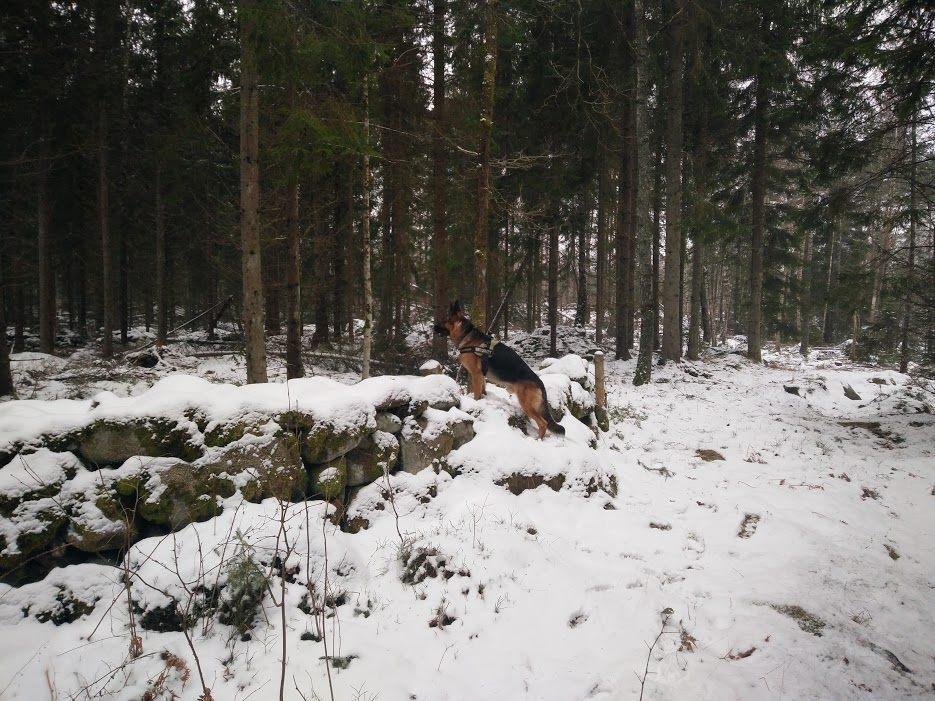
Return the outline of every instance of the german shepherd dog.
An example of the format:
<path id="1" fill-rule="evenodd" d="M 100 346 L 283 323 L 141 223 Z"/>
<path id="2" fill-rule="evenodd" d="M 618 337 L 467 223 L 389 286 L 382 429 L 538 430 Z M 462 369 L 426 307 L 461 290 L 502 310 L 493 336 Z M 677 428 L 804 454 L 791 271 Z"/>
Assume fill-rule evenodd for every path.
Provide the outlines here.
<path id="1" fill-rule="evenodd" d="M 460 301 L 455 301 L 450 306 L 447 319 L 434 325 L 435 333 L 449 337 L 458 349 L 460 362 L 469 375 L 471 391 L 477 401 L 485 394 L 486 379 L 513 392 L 517 397 L 524 413 L 537 424 L 540 439 L 544 438 L 547 429 L 559 435 L 565 434 L 565 428 L 555 421 L 550 412 L 545 388 L 540 378 L 522 359 L 515 351 L 484 333 L 474 325 L 466 315 Z"/>

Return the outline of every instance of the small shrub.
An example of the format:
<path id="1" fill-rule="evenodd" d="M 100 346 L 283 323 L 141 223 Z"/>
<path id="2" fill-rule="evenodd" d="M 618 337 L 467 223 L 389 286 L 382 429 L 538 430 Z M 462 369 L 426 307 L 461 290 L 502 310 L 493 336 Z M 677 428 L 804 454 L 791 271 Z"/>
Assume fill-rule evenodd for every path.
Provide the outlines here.
<path id="1" fill-rule="evenodd" d="M 227 569 L 227 584 L 222 592 L 219 613 L 219 621 L 233 627 L 242 634 L 251 628 L 255 617 L 264 599 L 268 583 L 267 575 L 255 559 L 252 548 L 242 543 L 236 555 L 230 562 Z"/>

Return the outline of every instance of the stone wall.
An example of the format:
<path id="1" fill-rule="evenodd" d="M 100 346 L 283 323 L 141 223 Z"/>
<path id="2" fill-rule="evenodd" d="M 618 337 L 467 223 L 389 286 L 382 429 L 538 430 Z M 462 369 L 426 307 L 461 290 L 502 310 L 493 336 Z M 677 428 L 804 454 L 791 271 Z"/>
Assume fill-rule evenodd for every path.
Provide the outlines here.
<path id="1" fill-rule="evenodd" d="M 176 530 L 189 523 L 214 517 L 237 496 L 254 503 L 272 497 L 294 502 L 316 497 L 334 502 L 340 514 L 356 490 L 397 469 L 412 474 L 431 468 L 444 469 L 446 456 L 474 438 L 474 417 L 459 408 L 461 391 L 451 378 L 437 376 L 421 378 L 381 377 L 348 386 L 322 383 L 290 385 L 286 403 L 254 401 L 255 387 L 224 389 L 249 397 L 233 408 L 216 400 L 217 386 L 204 386 L 201 404 L 196 393 L 181 406 L 170 391 L 161 392 L 170 402 L 143 395 L 129 406 L 124 399 L 102 397 L 68 420 L 69 429 L 37 431 L 32 437 L 20 430 L 0 448 L 0 578 L 11 583 L 41 577 L 53 567 L 93 554 L 120 552 L 142 537 Z M 585 361 L 565 358 L 542 374 L 557 418 L 567 411 L 588 423 L 595 404 Z M 48 402 L 47 413 L 82 408 Z"/>

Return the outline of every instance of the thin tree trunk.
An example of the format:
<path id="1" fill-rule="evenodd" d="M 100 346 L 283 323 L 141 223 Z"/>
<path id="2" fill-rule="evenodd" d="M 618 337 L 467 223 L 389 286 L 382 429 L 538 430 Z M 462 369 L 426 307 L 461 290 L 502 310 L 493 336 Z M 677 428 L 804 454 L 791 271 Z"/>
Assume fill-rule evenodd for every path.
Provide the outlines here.
<path id="1" fill-rule="evenodd" d="M 25 299 L 26 275 L 23 263 L 23 252 L 19 251 L 15 256 L 13 261 L 15 282 L 13 296 L 14 318 L 14 340 L 12 350 L 15 354 L 21 352 L 25 349 L 25 322 L 26 318 Z"/>
<path id="2" fill-rule="evenodd" d="M 653 315 L 653 351 L 660 350 L 660 264 L 661 229 L 662 189 L 662 177 L 663 167 L 662 154 L 663 150 L 662 137 L 662 129 L 656 129 L 658 135 L 653 170 L 652 217 L 652 249 L 651 253 L 652 277 L 652 287 L 651 291 Z"/>
<path id="3" fill-rule="evenodd" d="M 11 371 L 9 347 L 7 337 L 6 306 L 4 296 L 4 287 L 0 284 L 0 397 L 6 396 L 10 396 L 15 398 L 16 394 Z"/>
<path id="4" fill-rule="evenodd" d="M 366 379 L 370 374 L 373 327 L 373 302 L 371 260 L 371 232 L 370 228 L 371 200 L 370 141 L 369 90 L 369 76 L 365 76 L 363 88 L 364 114 L 364 152 L 362 162 L 362 210 L 361 215 L 364 316 L 362 362 L 362 379 Z"/>
<path id="5" fill-rule="evenodd" d="M 548 244 L 549 248 L 548 271 L 548 321 L 550 329 L 550 356 L 555 357 L 557 353 L 558 294 L 559 223 L 557 213 L 553 212 L 549 219 L 549 231 Z"/>
<path id="6" fill-rule="evenodd" d="M 589 222 L 588 218 L 589 198 L 586 192 L 581 194 L 581 215 L 578 222 L 577 279 L 576 312 L 575 325 L 584 327 L 589 321 L 587 272 L 589 267 L 589 243 L 588 230 Z"/>
<path id="7" fill-rule="evenodd" d="M 433 171 L 433 239 L 432 243 L 434 282 L 435 319 L 440 321 L 445 318 L 449 301 L 447 221 L 447 149 L 445 144 L 446 130 L 446 98 L 445 69 L 447 53 L 446 48 L 446 0 L 433 0 L 433 103 L 434 129 L 432 141 Z M 447 360 L 447 340 L 443 335 L 433 335 L 433 356 L 440 361 Z"/>
<path id="8" fill-rule="evenodd" d="M 799 315 L 800 354 L 804 357 L 808 357 L 810 343 L 811 309 L 811 231 L 807 228 L 804 235 L 800 282 Z"/>
<path id="9" fill-rule="evenodd" d="M 99 224 L 101 240 L 102 270 L 101 280 L 103 301 L 103 332 L 101 352 L 105 359 L 113 356 L 114 304 L 113 263 L 113 249 L 110 230 L 109 209 L 108 156 L 108 143 L 106 105 L 102 99 L 99 105 L 98 146 L 98 198 Z"/>
<path id="10" fill-rule="evenodd" d="M 49 137 L 45 132 L 40 143 L 39 178 L 37 189 L 38 253 L 39 291 L 39 327 L 40 351 L 49 354 L 54 353 L 55 327 L 55 305 L 53 259 L 51 231 L 51 206 L 49 200 Z"/>
<path id="11" fill-rule="evenodd" d="M 595 342 L 599 347 L 603 339 L 605 308 L 606 264 L 607 250 L 607 208 L 609 196 L 609 166 L 606 146 L 602 143 L 600 147 L 600 156 L 598 194 L 597 221 L 596 279 L 595 300 Z"/>
<path id="12" fill-rule="evenodd" d="M 652 232 L 647 219 L 649 194 L 646 188 L 640 186 L 642 173 L 649 159 L 649 144 L 643 133 L 648 123 L 646 101 L 648 90 L 648 75 L 644 68 L 647 50 L 642 0 L 634 0 L 633 7 L 634 29 L 634 57 L 636 65 L 636 112 L 635 135 L 638 146 L 636 151 L 635 178 L 637 190 L 635 201 L 637 226 L 635 232 L 640 278 L 640 331 L 637 361 L 633 384 L 637 386 L 651 382 L 653 348 L 655 333 L 655 324 L 652 289 L 654 272 L 652 262 Z"/>
<path id="13" fill-rule="evenodd" d="M 836 215 L 832 225 L 830 236 L 828 266 L 827 271 L 824 304 L 822 318 L 822 341 L 829 344 L 833 336 L 833 331 L 832 312 L 830 303 L 832 286 L 834 279 L 834 264 L 837 246 L 837 242 L 838 216 Z"/>
<path id="14" fill-rule="evenodd" d="M 917 220 L 918 216 L 917 207 L 917 159 L 918 155 L 916 129 L 917 114 L 913 113 L 912 118 L 910 144 L 910 196 L 908 256 L 906 273 L 905 292 L 903 303 L 903 315 L 901 327 L 900 358 L 899 370 L 903 373 L 907 373 L 911 354 L 910 343 L 910 335 L 914 286 L 914 274 Z"/>
<path id="15" fill-rule="evenodd" d="M 748 347 L 748 357 L 755 362 L 761 362 L 763 259 L 765 224 L 765 217 L 767 153 L 768 105 L 769 97 L 766 74 L 765 58 L 761 58 L 756 78 L 754 114 L 754 145 L 751 202 L 752 210 L 752 227 L 750 269 L 750 292 L 747 335 Z M 764 17 L 762 35 L 764 42 L 769 29 L 769 19 Z"/>
<path id="16" fill-rule="evenodd" d="M 471 311 L 474 323 L 480 328 L 485 328 L 486 322 L 489 247 L 488 230 L 489 206 L 491 191 L 491 139 L 493 126 L 497 55 L 497 16 L 499 0 L 484 0 L 484 22 L 483 77 L 481 103 L 481 134 L 479 150 L 478 177 L 478 194 L 477 215 L 474 236 L 474 261 L 475 275 L 474 300 Z"/>
<path id="17" fill-rule="evenodd" d="M 304 377 L 304 371 L 301 353 L 302 333 L 301 289 L 301 274 L 302 266 L 299 213 L 299 185 L 297 173 L 291 175 L 286 191 L 286 229 L 288 253 L 286 263 L 286 367 L 287 379 Z M 296 109 L 296 98 L 295 79 L 290 75 L 287 86 L 288 100 L 291 108 Z"/>
<path id="18" fill-rule="evenodd" d="M 706 220 L 707 190 L 707 158 L 708 140 L 707 103 L 703 85 L 696 85 L 696 94 L 700 102 L 698 120 L 699 126 L 693 156 L 694 183 L 695 187 L 694 202 L 691 285 L 690 312 L 690 319 L 687 356 L 692 360 L 696 360 L 701 356 L 704 296 L 704 268 Z M 700 51 L 699 41 L 696 51 Z"/>
<path id="19" fill-rule="evenodd" d="M 241 36 L 241 223 L 243 291 L 243 314 L 247 383 L 267 383 L 267 370 L 264 327 L 264 309 L 259 210 L 258 128 L 259 109 L 257 77 L 255 0 L 240 0 L 239 13 Z"/>
<path id="20" fill-rule="evenodd" d="M 166 281 L 167 264 L 166 255 L 167 248 L 166 239 L 165 214 L 162 187 L 162 167 L 161 160 L 157 160 L 154 186 L 155 192 L 155 218 L 156 312 L 156 339 L 155 343 L 157 347 L 165 346 L 168 327 L 168 293 Z"/>
<path id="21" fill-rule="evenodd" d="M 681 321 L 679 317 L 680 297 L 681 243 L 681 190 L 682 128 L 682 31 L 684 8 L 684 0 L 669 0 L 668 4 L 671 8 L 666 34 L 669 60 L 666 91 L 666 156 L 665 163 L 666 185 L 666 213 L 665 272 L 663 287 L 663 306 L 664 310 L 662 348 L 662 361 L 678 361 L 681 356 Z"/>

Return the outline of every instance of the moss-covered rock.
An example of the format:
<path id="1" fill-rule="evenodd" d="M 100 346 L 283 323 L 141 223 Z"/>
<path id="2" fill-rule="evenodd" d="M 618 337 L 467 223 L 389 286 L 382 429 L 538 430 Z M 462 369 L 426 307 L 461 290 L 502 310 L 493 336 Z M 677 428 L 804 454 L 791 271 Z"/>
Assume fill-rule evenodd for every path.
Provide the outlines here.
<path id="1" fill-rule="evenodd" d="M 126 512 L 112 489 L 103 485 L 98 488 L 94 498 L 86 501 L 74 500 L 68 507 L 69 523 L 66 539 L 69 544 L 85 552 L 95 553 L 119 548 L 135 541 L 137 536 L 132 513 Z"/>
<path id="2" fill-rule="evenodd" d="M 312 490 L 327 500 L 332 500 L 342 497 L 347 484 L 348 472 L 346 457 L 342 456 L 326 463 L 311 468 Z"/>
<path id="3" fill-rule="evenodd" d="M 262 435 L 265 425 L 271 420 L 267 417 L 251 416 L 253 417 L 244 417 L 228 422 L 211 422 L 204 429 L 204 444 L 208 447 L 224 447 L 241 440 L 247 435 Z"/>
<path id="4" fill-rule="evenodd" d="M 358 446 L 363 437 L 371 432 L 375 426 L 372 417 L 369 423 L 365 420 L 355 422 L 351 421 L 345 416 L 338 421 L 331 417 L 320 419 L 310 414 L 292 410 L 278 415 L 276 420 L 284 431 L 293 433 L 299 437 L 302 458 L 308 463 L 315 464 L 325 463 L 343 455 Z"/>
<path id="5" fill-rule="evenodd" d="M 411 474 L 415 474 L 433 465 L 436 461 L 440 461 L 454 449 L 454 436 L 452 432 L 446 425 L 436 430 L 423 416 L 417 419 L 409 417 L 400 436 L 400 469 Z"/>
<path id="6" fill-rule="evenodd" d="M 269 497 L 295 501 L 303 499 L 307 486 L 307 473 L 301 460 L 299 442 L 297 436 L 287 433 L 253 437 L 247 436 L 221 450 L 211 452 L 193 465 L 199 473 L 230 477 L 247 501 L 257 502 Z"/>
<path id="7" fill-rule="evenodd" d="M 149 461 L 144 466 L 137 513 L 147 521 L 177 529 L 194 521 L 204 520 L 220 513 L 217 497 L 231 496 L 236 489 L 230 478 L 206 471 L 200 471 L 193 465 L 180 460 L 156 458 Z"/>
<path id="8" fill-rule="evenodd" d="M 347 486 L 354 487 L 370 483 L 378 479 L 384 474 L 384 470 L 392 472 L 395 468 L 399 453 L 399 442 L 392 434 L 378 430 L 373 434 L 364 438 L 358 447 L 349 452 L 346 456 L 347 464 Z"/>
<path id="9" fill-rule="evenodd" d="M 8 518 L 0 518 L 0 576 L 5 578 L 10 571 L 23 563 L 31 557 L 49 548 L 57 538 L 68 520 L 65 512 L 57 502 L 51 498 L 45 498 L 20 504 Z"/>
<path id="10" fill-rule="evenodd" d="M 0 515 L 10 516 L 19 504 L 57 495 L 64 483 L 73 477 L 82 467 L 77 458 L 71 453 L 58 453 L 41 447 L 39 450 L 25 454 L 21 453 L 8 465 L 0 469 Z"/>
<path id="11" fill-rule="evenodd" d="M 202 455 L 197 436 L 188 426 L 166 418 L 142 418 L 123 421 L 104 419 L 98 420 L 79 432 L 76 437 L 79 455 L 87 462 L 99 466 L 121 464 L 133 456 L 174 457 L 184 460 L 195 460 Z"/>

